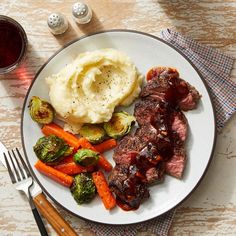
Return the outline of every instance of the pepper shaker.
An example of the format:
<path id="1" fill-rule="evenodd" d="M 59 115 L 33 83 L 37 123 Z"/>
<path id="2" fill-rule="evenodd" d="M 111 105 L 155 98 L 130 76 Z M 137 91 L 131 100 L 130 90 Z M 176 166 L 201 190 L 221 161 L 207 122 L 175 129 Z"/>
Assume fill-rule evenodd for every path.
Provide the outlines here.
<path id="1" fill-rule="evenodd" d="M 49 28 L 52 34 L 57 35 L 64 33 L 68 28 L 68 22 L 65 16 L 64 16 L 60 13 L 57 12 L 50 14 L 47 21 Z"/>
<path id="2" fill-rule="evenodd" d="M 81 24 L 85 24 L 90 22 L 92 17 L 92 11 L 90 7 L 86 4 L 81 2 L 76 2 L 78 3 L 74 3 L 72 7 L 72 14 L 74 19 L 76 23 Z"/>

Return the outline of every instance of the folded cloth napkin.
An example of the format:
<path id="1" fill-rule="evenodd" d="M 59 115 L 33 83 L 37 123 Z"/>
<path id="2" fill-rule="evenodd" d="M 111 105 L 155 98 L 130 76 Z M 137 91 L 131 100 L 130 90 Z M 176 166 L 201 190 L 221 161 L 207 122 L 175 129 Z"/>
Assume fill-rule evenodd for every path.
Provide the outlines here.
<path id="1" fill-rule="evenodd" d="M 182 52 L 196 67 L 200 72 L 210 88 L 216 113 L 217 128 L 220 130 L 228 119 L 236 111 L 236 84 L 230 80 L 230 73 L 233 66 L 234 59 L 222 53 L 215 49 L 205 46 L 170 29 L 166 29 L 161 32 L 161 38 Z M 160 216 L 145 222 L 131 225 L 109 225 L 87 222 L 87 225 L 95 232 L 97 236 L 135 236 L 140 231 L 147 231 L 159 236 L 167 236 L 176 210 L 174 209 Z"/>
<path id="2" fill-rule="evenodd" d="M 224 54 L 217 50 L 210 47 L 205 46 L 189 38 L 185 37 L 179 33 L 169 29 L 161 31 L 161 38 L 175 47 L 181 51 L 196 67 L 200 72 L 207 83 L 210 89 L 213 100 L 213 102 L 216 112 L 216 119 L 218 132 L 222 129 L 225 123 L 236 110 L 236 85 L 230 78 L 230 72 L 233 67 L 234 59 L 229 56 Z"/>

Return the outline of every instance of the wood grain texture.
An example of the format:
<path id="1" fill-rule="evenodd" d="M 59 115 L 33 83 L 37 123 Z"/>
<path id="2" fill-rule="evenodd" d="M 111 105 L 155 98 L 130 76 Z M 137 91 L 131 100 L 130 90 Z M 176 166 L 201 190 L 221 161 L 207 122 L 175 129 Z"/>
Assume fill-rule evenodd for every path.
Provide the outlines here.
<path id="1" fill-rule="evenodd" d="M 47 199 L 43 193 L 41 193 L 39 194 L 33 198 L 35 205 L 44 218 L 46 219 L 57 233 L 60 236 L 76 236 L 77 234 L 71 227 L 61 216 L 55 209 L 53 206 Z"/>
<path id="2" fill-rule="evenodd" d="M 102 30 L 120 28 L 140 30 L 158 36 L 161 29 L 169 27 L 185 34 L 200 42 L 218 49 L 236 58 L 236 0 L 210 0 L 206 1 L 184 0 L 126 0 L 99 0 L 93 0 L 87 1 L 93 9 L 93 19 L 89 24 L 79 27 L 73 22 L 71 15 L 71 5 L 76 1 L 51 0 L 47 1 L 31 0 L 1 0 L 0 7 L 0 14 L 11 16 L 21 23 L 27 33 L 29 44 L 26 60 L 18 69 L 4 76 L 0 75 L 0 139 L 8 148 L 21 147 L 20 132 L 20 119 L 24 98 L 28 88 L 36 72 L 45 61 L 57 50 L 70 41 L 83 35 Z M 179 207 L 170 231 L 170 236 L 181 235 L 213 235 L 236 235 L 236 189 L 235 184 L 236 170 L 236 117 L 234 116 L 228 123 L 218 138 L 216 151 L 210 168 L 197 190 Z M 5 169 L 0 165 L 0 235 L 38 236 L 39 233 L 27 201 L 24 196 L 17 192 L 11 184 Z M 47 16 L 55 10 L 64 13 L 70 22 L 69 30 L 63 35 L 55 37 L 48 30 L 46 22 Z M 95 235 L 86 227 L 86 222 L 69 214 L 63 210 L 58 209 L 75 229 L 79 235 Z M 48 224 L 47 227 L 50 235 L 57 235 Z M 232 72 L 232 77 L 236 82 L 236 64 Z M 151 235 L 146 231 L 137 235 Z"/>

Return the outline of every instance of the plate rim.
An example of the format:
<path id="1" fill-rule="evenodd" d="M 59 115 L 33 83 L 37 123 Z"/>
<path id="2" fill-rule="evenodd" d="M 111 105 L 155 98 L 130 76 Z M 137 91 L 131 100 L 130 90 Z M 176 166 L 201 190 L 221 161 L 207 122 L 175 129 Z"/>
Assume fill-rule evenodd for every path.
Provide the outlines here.
<path id="1" fill-rule="evenodd" d="M 202 181 L 208 170 L 211 162 L 213 158 L 216 144 L 217 137 L 216 116 L 216 111 L 213 102 L 212 93 L 211 95 L 210 89 L 206 81 L 196 66 L 191 62 L 189 58 L 185 55 L 177 48 L 171 44 L 156 36 L 149 33 L 144 32 L 136 30 L 122 29 L 112 29 L 106 30 L 98 31 L 88 34 L 82 36 L 67 43 L 49 57 L 37 71 L 30 85 L 27 90 L 27 92 L 25 96 L 21 114 L 21 138 L 22 146 L 26 161 L 33 179 L 36 180 L 39 185 L 42 189 L 43 193 L 45 193 L 55 204 L 63 209 L 69 213 L 84 220 L 87 220 L 98 224 L 115 225 L 131 225 L 139 223 L 148 221 L 157 217 L 159 217 L 172 210 L 176 208 L 189 198 L 198 187 Z M 26 102 L 27 102 L 29 94 L 34 83 L 37 79 L 40 73 L 46 66 L 55 56 L 66 48 L 75 43 L 85 38 L 99 34 L 108 33 L 112 32 L 122 32 L 133 33 L 143 35 L 152 38 L 165 44 L 173 49 L 183 57 L 193 68 L 195 70 L 202 81 L 205 87 L 210 100 L 210 102 L 213 112 L 214 130 L 214 134 L 213 143 L 210 156 L 207 164 L 203 173 L 197 183 L 194 187 L 182 200 L 167 211 L 159 215 L 152 217 L 147 220 L 141 221 L 140 220 L 136 222 L 123 224 L 106 223 L 88 219 L 75 213 L 71 211 L 56 200 L 54 198 L 44 187 L 38 179 L 34 173 L 33 169 L 30 164 L 28 158 L 25 146 L 23 135 L 23 128 L 24 112 L 27 106 Z"/>

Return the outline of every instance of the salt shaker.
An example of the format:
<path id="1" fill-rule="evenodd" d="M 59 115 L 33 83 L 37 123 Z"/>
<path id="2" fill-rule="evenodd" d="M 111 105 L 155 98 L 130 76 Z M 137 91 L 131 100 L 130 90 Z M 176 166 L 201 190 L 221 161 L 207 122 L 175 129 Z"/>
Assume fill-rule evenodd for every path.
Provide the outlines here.
<path id="1" fill-rule="evenodd" d="M 57 12 L 50 14 L 47 21 L 50 30 L 54 35 L 58 35 L 64 33 L 68 28 L 68 22 L 65 16 L 64 16 L 60 13 Z"/>
<path id="2" fill-rule="evenodd" d="M 74 3 L 72 7 L 72 11 L 73 17 L 76 22 L 76 23 L 81 24 L 85 24 L 90 22 L 92 17 L 92 11 L 90 7 L 86 4 L 81 2 L 76 2 L 78 3 Z"/>

